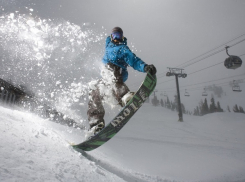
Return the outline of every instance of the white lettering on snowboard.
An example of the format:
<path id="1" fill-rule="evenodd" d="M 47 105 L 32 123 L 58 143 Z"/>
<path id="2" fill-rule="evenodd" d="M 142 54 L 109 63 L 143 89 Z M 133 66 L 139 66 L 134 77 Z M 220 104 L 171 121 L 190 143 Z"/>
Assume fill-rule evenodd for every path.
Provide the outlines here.
<path id="1" fill-rule="evenodd" d="M 143 90 L 142 88 L 139 93 L 140 96 L 142 100 L 141 99 L 140 101 L 139 99 L 138 108 L 133 102 L 126 108 L 125 109 L 125 110 L 110 123 L 115 127 L 119 125 L 125 118 L 131 114 L 132 111 L 133 113 L 136 112 L 143 103 L 142 101 L 143 100 L 144 102 L 147 98 L 147 97 L 144 91 Z"/>

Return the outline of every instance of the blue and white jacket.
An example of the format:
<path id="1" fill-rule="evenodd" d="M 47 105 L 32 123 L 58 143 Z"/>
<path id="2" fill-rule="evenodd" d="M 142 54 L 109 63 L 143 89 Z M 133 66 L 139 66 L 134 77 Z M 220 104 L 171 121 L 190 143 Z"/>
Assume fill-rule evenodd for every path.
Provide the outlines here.
<path id="1" fill-rule="evenodd" d="M 118 66 L 122 69 L 122 72 L 123 82 L 127 81 L 128 75 L 127 67 L 130 66 L 137 70 L 141 72 L 145 72 L 144 69 L 146 63 L 144 62 L 139 58 L 131 51 L 127 45 L 127 40 L 125 37 L 122 43 L 121 41 L 119 44 L 114 44 L 116 43 L 112 42 L 110 36 L 108 36 L 106 40 L 105 51 L 105 53 L 102 61 L 104 64 L 111 63 L 112 63 Z"/>

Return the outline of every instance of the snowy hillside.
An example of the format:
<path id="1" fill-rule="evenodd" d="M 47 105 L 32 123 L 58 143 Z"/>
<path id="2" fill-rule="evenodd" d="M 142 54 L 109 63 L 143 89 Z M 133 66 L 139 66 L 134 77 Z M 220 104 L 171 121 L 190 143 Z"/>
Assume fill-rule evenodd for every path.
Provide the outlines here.
<path id="1" fill-rule="evenodd" d="M 74 129 L 44 120 L 32 114 L 9 109 L 1 107 L 0 116 L 0 135 L 1 139 L 0 148 L 0 181 L 84 181 L 88 182 L 103 181 L 161 181 L 168 182 L 175 181 L 232 182 L 240 182 L 245 181 L 245 176 L 244 172 L 245 166 L 245 114 L 236 113 L 217 113 L 206 115 L 202 117 L 184 115 L 184 122 L 178 122 L 177 112 L 173 112 L 160 107 L 155 108 L 146 103 L 123 129 L 110 141 L 94 151 L 81 154 L 75 151 L 69 146 L 68 142 L 81 142 L 84 138 L 84 131 Z"/>

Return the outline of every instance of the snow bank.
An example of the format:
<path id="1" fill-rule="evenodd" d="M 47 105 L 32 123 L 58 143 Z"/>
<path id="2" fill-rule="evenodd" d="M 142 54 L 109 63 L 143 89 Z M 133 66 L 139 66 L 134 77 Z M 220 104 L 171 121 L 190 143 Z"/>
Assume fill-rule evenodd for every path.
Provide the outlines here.
<path id="1" fill-rule="evenodd" d="M 86 181 L 90 182 L 101 181 L 124 181 L 112 173 L 105 170 L 93 162 L 84 157 L 79 153 L 70 148 L 69 145 L 62 136 L 67 135 L 72 132 L 70 128 L 60 127 L 59 129 L 59 133 L 49 126 L 50 121 L 46 121 L 30 114 L 7 109 L 1 107 L 0 116 L 0 138 L 1 142 L 0 145 L 0 181 L 48 181 L 52 182 L 57 181 Z"/>
<path id="2" fill-rule="evenodd" d="M 245 166 L 245 114 L 236 113 L 215 113 L 201 117 L 184 115 L 184 122 L 178 122 L 177 112 L 173 112 L 160 107 L 153 107 L 146 103 L 123 129 L 112 139 L 102 146 L 94 151 L 81 154 L 75 151 L 69 146 L 68 141 L 78 143 L 84 140 L 84 131 L 74 129 L 44 120 L 31 114 L 0 107 L 0 137 L 1 141 L 0 146 L 0 181 L 84 181 L 88 182 L 105 181 L 119 181 L 180 182 L 194 181 L 209 182 L 244 182 L 245 176 L 244 172 Z M 111 116 L 107 115 L 106 121 L 109 121 Z"/>

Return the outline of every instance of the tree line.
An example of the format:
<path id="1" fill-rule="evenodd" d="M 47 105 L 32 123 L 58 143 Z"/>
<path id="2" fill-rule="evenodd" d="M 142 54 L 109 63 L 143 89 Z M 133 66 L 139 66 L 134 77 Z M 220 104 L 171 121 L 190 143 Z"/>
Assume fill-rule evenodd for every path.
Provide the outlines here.
<path id="1" fill-rule="evenodd" d="M 219 101 L 215 102 L 215 100 L 213 96 L 210 100 L 210 104 L 208 104 L 208 102 L 206 98 L 205 99 L 200 101 L 198 106 L 195 107 L 193 112 L 186 110 L 184 105 L 185 104 L 181 103 L 182 112 L 185 114 L 193 115 L 197 116 L 201 116 L 212 113 L 219 112 L 224 112 L 224 109 L 221 108 L 221 105 Z M 176 94 L 174 100 L 175 101 L 170 101 L 170 100 L 167 96 L 167 98 L 164 102 L 162 98 L 160 101 L 157 98 L 155 95 L 151 101 L 154 107 L 155 106 L 159 106 L 164 107 L 173 111 L 178 111 L 177 96 Z M 237 104 L 232 108 L 233 112 L 238 113 L 244 113 L 245 115 L 245 112 L 242 106 L 238 106 Z M 231 110 L 229 106 L 227 106 L 227 111 L 230 112 L 231 112 Z"/>
<path id="2" fill-rule="evenodd" d="M 211 101 L 211 102 L 209 106 L 208 105 L 207 99 L 205 97 L 204 101 L 201 100 L 198 107 L 197 105 L 196 108 L 194 110 L 193 115 L 200 116 L 202 116 L 206 114 L 217 112 L 223 112 L 225 111 L 221 108 L 219 100 L 216 104 L 215 101 L 215 100 L 212 96 Z"/>
<path id="3" fill-rule="evenodd" d="M 157 99 L 157 95 L 156 97 L 155 95 L 151 101 L 154 107 L 155 106 L 159 106 L 164 107 L 173 111 L 178 111 L 179 108 L 178 107 L 177 95 L 175 95 L 175 97 L 174 101 L 170 101 L 168 97 L 167 98 L 164 102 L 162 98 L 160 101 Z M 184 105 L 185 104 L 181 103 L 182 113 L 191 115 L 192 113 L 190 111 L 186 110 Z"/>

